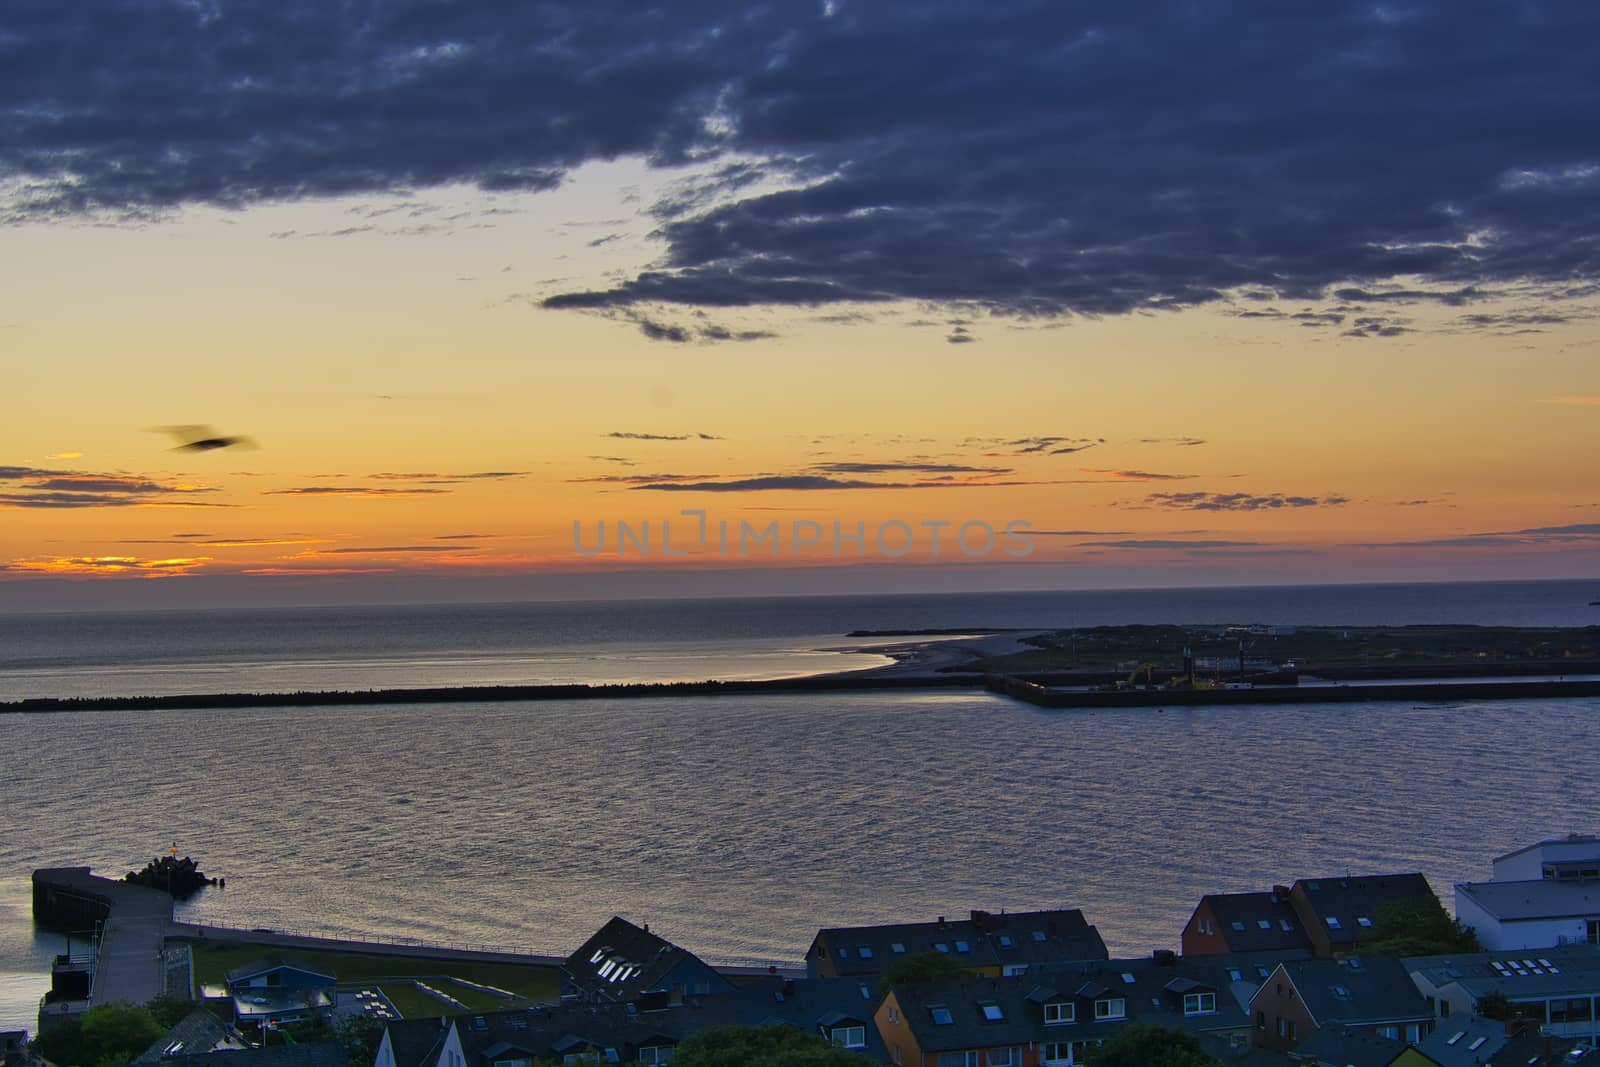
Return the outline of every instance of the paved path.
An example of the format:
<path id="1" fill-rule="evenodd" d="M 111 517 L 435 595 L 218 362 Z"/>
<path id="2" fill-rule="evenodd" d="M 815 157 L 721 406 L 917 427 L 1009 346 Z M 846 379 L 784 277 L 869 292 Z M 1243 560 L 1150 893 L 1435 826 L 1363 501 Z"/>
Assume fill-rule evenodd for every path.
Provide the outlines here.
<path id="1" fill-rule="evenodd" d="M 121 1000 L 139 1005 L 164 992 L 163 944 L 172 923 L 173 899 L 163 892 L 93 875 L 87 867 L 49 869 L 34 871 L 34 884 L 45 884 L 57 892 L 103 903 L 109 911 L 102 930 L 89 1001 L 91 1005 Z"/>

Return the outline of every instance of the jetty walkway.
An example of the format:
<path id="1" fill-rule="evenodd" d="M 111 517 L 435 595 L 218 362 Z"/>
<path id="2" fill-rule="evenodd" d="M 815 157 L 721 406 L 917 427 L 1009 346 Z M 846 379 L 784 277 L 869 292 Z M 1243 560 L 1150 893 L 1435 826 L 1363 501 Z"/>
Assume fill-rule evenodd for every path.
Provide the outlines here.
<path id="1" fill-rule="evenodd" d="M 35 870 L 33 874 L 33 914 L 39 924 L 75 935 L 97 934 L 86 1000 L 60 1000 L 41 1007 L 41 1024 L 48 1015 L 71 1015 L 95 1004 L 120 1000 L 141 1004 L 165 992 L 163 945 L 173 925 L 173 899 L 164 892 L 94 875 L 87 866 Z"/>

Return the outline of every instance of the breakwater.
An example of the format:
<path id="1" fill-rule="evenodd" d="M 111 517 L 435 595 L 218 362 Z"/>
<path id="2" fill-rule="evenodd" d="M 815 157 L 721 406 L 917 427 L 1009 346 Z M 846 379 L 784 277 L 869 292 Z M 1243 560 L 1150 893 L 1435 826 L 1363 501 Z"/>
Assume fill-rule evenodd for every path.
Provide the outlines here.
<path id="1" fill-rule="evenodd" d="M 847 673 L 782 680 L 752 680 L 596 685 L 461 686 L 340 691 L 309 691 L 285 693 L 238 693 L 68 698 L 36 698 L 0 703 L 0 713 L 37 713 L 125 710 L 164 710 L 479 702 L 538 701 L 753 694 L 896 690 L 901 689 L 982 689 L 985 680 L 978 674 L 920 675 L 874 675 L 864 671 L 858 676 Z"/>

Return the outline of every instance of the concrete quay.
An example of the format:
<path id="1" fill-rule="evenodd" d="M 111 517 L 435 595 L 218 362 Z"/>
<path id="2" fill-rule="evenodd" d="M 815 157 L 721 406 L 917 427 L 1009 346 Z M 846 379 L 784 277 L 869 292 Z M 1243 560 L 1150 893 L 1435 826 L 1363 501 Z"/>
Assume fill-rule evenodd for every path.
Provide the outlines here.
<path id="1" fill-rule="evenodd" d="M 97 1004 L 121 1000 L 141 1004 L 165 992 L 165 981 L 162 949 L 172 923 L 173 900 L 163 892 L 93 875 L 87 866 L 35 870 L 32 877 L 34 918 L 40 925 L 76 935 L 98 932 L 87 999 L 56 1000 L 40 1007 L 41 1030 L 51 1018 L 80 1013 Z"/>

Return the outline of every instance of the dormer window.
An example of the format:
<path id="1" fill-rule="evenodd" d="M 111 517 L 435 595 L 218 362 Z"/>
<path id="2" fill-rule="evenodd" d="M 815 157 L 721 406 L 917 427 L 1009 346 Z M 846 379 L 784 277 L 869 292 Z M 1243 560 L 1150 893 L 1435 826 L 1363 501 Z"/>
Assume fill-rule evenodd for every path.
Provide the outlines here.
<path id="1" fill-rule="evenodd" d="M 848 1049 L 860 1049 L 866 1046 L 864 1026 L 843 1026 L 830 1029 L 830 1038 L 831 1044 Z"/>
<path id="2" fill-rule="evenodd" d="M 1051 1002 L 1044 1005 L 1044 1021 L 1046 1025 L 1070 1024 L 1075 1022 L 1075 1004 L 1071 1002 Z"/>
<path id="3" fill-rule="evenodd" d="M 1126 1003 L 1125 998 L 1119 997 L 1098 998 L 1094 1004 L 1096 1020 L 1112 1020 L 1126 1018 Z"/>
<path id="4" fill-rule="evenodd" d="M 1190 1016 L 1216 1014 L 1216 997 L 1214 993 L 1208 992 L 1184 994 L 1184 1016 Z"/>

